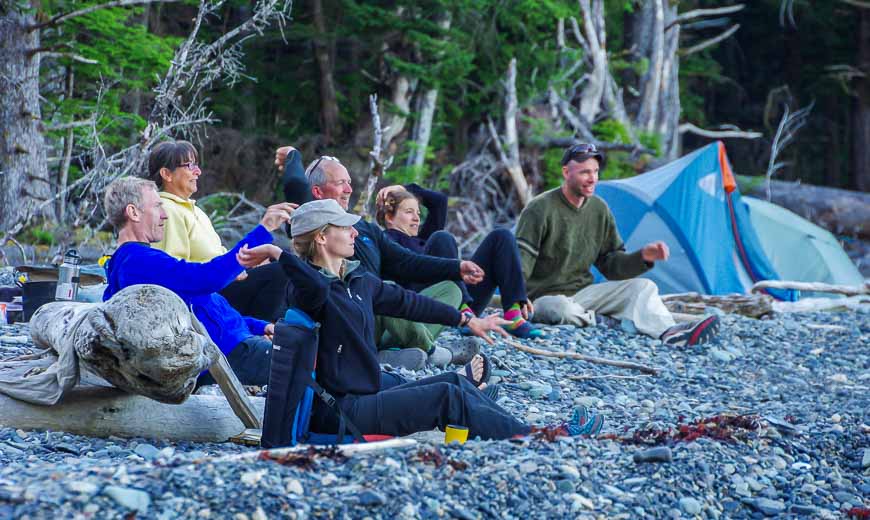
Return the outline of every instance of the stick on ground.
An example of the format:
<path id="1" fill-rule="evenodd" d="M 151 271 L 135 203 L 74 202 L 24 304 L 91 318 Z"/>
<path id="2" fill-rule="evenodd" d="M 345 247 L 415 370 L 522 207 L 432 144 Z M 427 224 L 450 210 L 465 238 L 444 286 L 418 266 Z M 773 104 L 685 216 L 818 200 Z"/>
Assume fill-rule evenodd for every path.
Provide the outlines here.
<path id="1" fill-rule="evenodd" d="M 576 359 L 592 363 L 612 366 L 634 370 L 653 375 L 658 375 L 660 369 L 632 362 L 615 360 L 585 355 L 577 353 L 545 350 L 528 347 L 512 340 L 504 339 L 503 341 L 508 344 L 519 350 L 530 354 L 548 357 Z"/>

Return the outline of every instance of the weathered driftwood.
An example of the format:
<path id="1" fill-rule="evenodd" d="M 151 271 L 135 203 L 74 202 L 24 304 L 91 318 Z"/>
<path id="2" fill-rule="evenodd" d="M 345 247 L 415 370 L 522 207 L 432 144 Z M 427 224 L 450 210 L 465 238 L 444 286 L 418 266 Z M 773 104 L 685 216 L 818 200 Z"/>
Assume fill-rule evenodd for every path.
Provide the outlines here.
<path id="1" fill-rule="evenodd" d="M 280 459 L 295 452 L 306 451 L 311 447 L 307 445 L 300 445 L 293 447 L 272 449 L 268 450 L 248 451 L 243 453 L 216 457 L 205 457 L 196 461 L 200 463 L 205 462 L 212 463 L 238 461 L 254 461 L 266 459 Z M 358 454 L 371 453 L 391 449 L 405 449 L 417 446 L 418 442 L 414 439 L 404 437 L 369 443 L 337 445 L 336 450 L 342 455 L 348 457 Z"/>
<path id="2" fill-rule="evenodd" d="M 759 318 L 773 312 L 773 298 L 768 295 L 757 294 L 753 295 L 745 295 L 735 294 L 718 296 L 712 295 L 704 295 L 693 292 L 663 295 L 662 299 L 668 309 L 673 313 L 703 315 L 707 307 L 716 307 L 727 313 L 735 313 L 754 318 Z"/>
<path id="3" fill-rule="evenodd" d="M 210 367 L 209 372 L 218 384 L 227 400 L 230 407 L 247 429 L 259 429 L 262 427 L 260 419 L 262 410 L 258 413 L 251 402 L 242 385 L 234 373 L 225 356 L 220 352 L 215 363 Z"/>
<path id="4" fill-rule="evenodd" d="M 848 235 L 866 240 L 870 239 L 870 193 L 865 193 L 785 181 L 772 180 L 770 201 L 788 209 L 835 234 Z M 765 186 L 762 184 L 748 188 L 748 193 L 759 198 L 766 198 Z"/>
<path id="5" fill-rule="evenodd" d="M 507 339 L 502 340 L 508 344 L 519 350 L 530 354 L 548 357 L 576 359 L 596 364 L 600 364 L 641 371 L 641 372 L 653 375 L 658 375 L 660 369 L 636 363 L 626 361 L 614 360 L 570 352 L 542 350 L 526 346 L 514 341 Z"/>
<path id="6" fill-rule="evenodd" d="M 862 285 L 855 286 L 837 285 L 814 282 L 778 281 L 761 281 L 753 285 L 750 291 L 754 293 L 767 288 L 780 289 L 792 289 L 807 292 L 821 292 L 837 294 L 841 294 L 847 296 L 853 296 L 870 294 L 870 283 L 866 282 Z"/>
<path id="7" fill-rule="evenodd" d="M 67 393 L 56 406 L 42 406 L 30 404 L 0 394 L 0 425 L 27 430 L 54 430 L 96 437 L 116 436 L 203 442 L 223 442 L 243 431 L 245 427 L 222 396 L 192 395 L 182 404 L 164 404 L 145 397 L 130 394 L 114 388 L 98 387 L 76 387 Z M 259 420 L 262 416 L 265 403 L 265 398 L 249 398 Z"/>
<path id="8" fill-rule="evenodd" d="M 811 312 L 838 309 L 855 309 L 870 305 L 870 295 L 860 295 L 837 299 L 827 298 L 805 298 L 795 302 L 774 302 L 774 310 L 781 313 L 796 312 Z"/>
<path id="9" fill-rule="evenodd" d="M 93 372 L 120 389 L 167 403 L 182 403 L 193 391 L 198 374 L 207 369 L 220 354 L 180 298 L 166 288 L 150 285 L 136 285 L 123 290 L 104 303 L 54 302 L 42 306 L 31 319 L 31 333 L 35 345 L 59 352 L 69 349 L 74 349 L 81 366 Z"/>

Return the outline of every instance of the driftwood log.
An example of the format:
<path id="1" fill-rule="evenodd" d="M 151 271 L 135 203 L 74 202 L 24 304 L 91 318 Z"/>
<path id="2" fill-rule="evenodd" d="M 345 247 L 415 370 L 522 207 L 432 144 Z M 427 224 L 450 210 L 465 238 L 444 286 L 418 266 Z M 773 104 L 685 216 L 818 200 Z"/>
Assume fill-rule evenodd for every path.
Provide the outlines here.
<path id="1" fill-rule="evenodd" d="M 866 295 L 870 294 L 870 282 L 866 282 L 862 285 L 853 286 L 847 285 L 836 285 L 823 283 L 811 282 L 781 281 L 770 280 L 768 281 L 761 281 L 754 284 L 750 291 L 754 293 L 767 288 L 780 289 L 792 289 L 807 292 L 822 292 L 847 296 L 851 296 Z"/>
<path id="2" fill-rule="evenodd" d="M 772 180 L 771 185 L 771 202 L 786 208 L 835 234 L 844 235 L 870 240 L 870 193 L 865 193 L 791 182 Z M 748 193 L 759 198 L 766 199 L 764 184 L 748 189 Z"/>
<path id="3" fill-rule="evenodd" d="M 192 395 L 184 403 L 176 405 L 161 403 L 145 397 L 130 394 L 114 388 L 100 387 L 76 387 L 68 392 L 59 403 L 53 406 L 43 406 L 31 404 L 0 394 L 0 425 L 27 430 L 54 430 L 95 437 L 139 437 L 177 441 L 182 440 L 201 442 L 223 442 L 243 431 L 245 426 L 223 396 L 201 395 Z M 248 398 L 258 420 L 262 418 L 265 402 L 265 398 Z"/>
<path id="4" fill-rule="evenodd" d="M 220 354 L 184 303 L 177 295 L 164 288 L 152 285 L 136 285 L 122 290 L 105 303 L 54 302 L 42 306 L 31 319 L 31 334 L 36 346 L 60 352 L 71 349 L 75 351 L 80 366 L 94 373 L 120 389 L 167 403 L 181 403 L 192 393 L 198 374 L 210 367 Z"/>
<path id="5" fill-rule="evenodd" d="M 773 298 L 768 295 L 759 294 L 749 295 L 743 295 L 737 294 L 717 296 L 713 295 L 705 295 L 694 292 L 664 295 L 662 299 L 667 308 L 673 313 L 693 315 L 704 315 L 706 307 L 716 307 L 727 313 L 734 313 L 754 318 L 758 318 L 773 313 Z"/>

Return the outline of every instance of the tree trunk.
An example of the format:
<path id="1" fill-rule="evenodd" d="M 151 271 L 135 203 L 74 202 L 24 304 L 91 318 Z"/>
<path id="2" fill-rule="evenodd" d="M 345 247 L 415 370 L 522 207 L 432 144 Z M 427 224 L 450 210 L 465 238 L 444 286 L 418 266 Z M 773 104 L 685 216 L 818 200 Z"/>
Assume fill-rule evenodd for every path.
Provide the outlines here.
<path id="1" fill-rule="evenodd" d="M 391 145 L 394 139 L 404 130 L 410 110 L 410 104 L 418 82 L 417 78 L 412 78 L 402 75 L 397 75 L 392 87 L 392 92 L 391 101 L 392 109 L 385 107 L 382 101 L 379 110 L 381 114 L 385 114 L 383 126 L 383 142 L 382 147 L 386 155 L 392 155 Z"/>
<path id="2" fill-rule="evenodd" d="M 27 27 L 35 23 L 34 15 L 30 9 L 9 6 L 0 17 L 0 89 L 4 98 L 0 106 L 0 188 L 0 231 L 8 231 L 34 211 L 39 204 L 49 199 L 51 193 L 39 101 L 39 79 L 40 57 L 38 53 L 31 56 L 29 50 L 39 48 L 40 34 L 38 30 L 28 31 Z M 53 207 L 46 205 L 40 212 L 46 215 L 53 213 Z"/>
<path id="3" fill-rule="evenodd" d="M 438 92 L 439 88 L 430 88 L 425 90 L 419 98 L 417 111 L 418 117 L 415 125 L 413 137 L 415 144 L 415 148 L 409 156 L 407 165 L 417 168 L 422 168 L 425 162 L 426 153 L 431 135 L 432 125 L 437 104 Z"/>
<path id="4" fill-rule="evenodd" d="M 417 110 L 417 118 L 413 132 L 412 138 L 416 146 L 409 156 L 407 165 L 417 168 L 422 168 L 425 162 L 426 153 L 431 135 L 431 131 L 437 104 L 439 89 L 436 87 L 425 88 L 418 97 Z M 438 22 L 440 28 L 446 31 L 450 28 L 452 20 L 451 14 L 448 10 Z"/>
<path id="5" fill-rule="evenodd" d="M 853 174 L 854 184 L 857 189 L 866 192 L 870 191 L 870 9 L 859 9 L 860 16 L 858 50 L 858 68 L 865 73 L 865 77 L 858 80 L 855 88 L 857 95 L 853 114 L 854 124 L 852 153 L 853 159 Z"/>
<path id="6" fill-rule="evenodd" d="M 338 135 L 339 117 L 337 99 L 332 64 L 330 57 L 329 42 L 323 10 L 322 0 L 313 0 L 313 24 L 317 34 L 313 41 L 315 56 L 320 72 L 321 128 L 325 143 L 331 143 L 334 137 Z"/>

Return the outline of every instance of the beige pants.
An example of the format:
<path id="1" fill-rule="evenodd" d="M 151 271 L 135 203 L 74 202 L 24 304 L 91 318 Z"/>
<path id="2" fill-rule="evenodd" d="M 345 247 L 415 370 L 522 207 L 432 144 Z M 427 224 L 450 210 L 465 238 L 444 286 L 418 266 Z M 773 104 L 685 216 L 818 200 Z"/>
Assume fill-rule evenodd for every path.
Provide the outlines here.
<path id="1" fill-rule="evenodd" d="M 587 312 L 589 310 L 618 319 L 630 319 L 638 331 L 657 339 L 664 331 L 675 324 L 674 319 L 659 297 L 658 289 L 654 282 L 640 277 L 628 280 L 598 283 L 584 288 L 571 297 L 560 295 L 544 296 L 534 300 L 535 314 L 534 321 L 555 324 L 572 324 L 580 326 L 588 325 Z"/>

